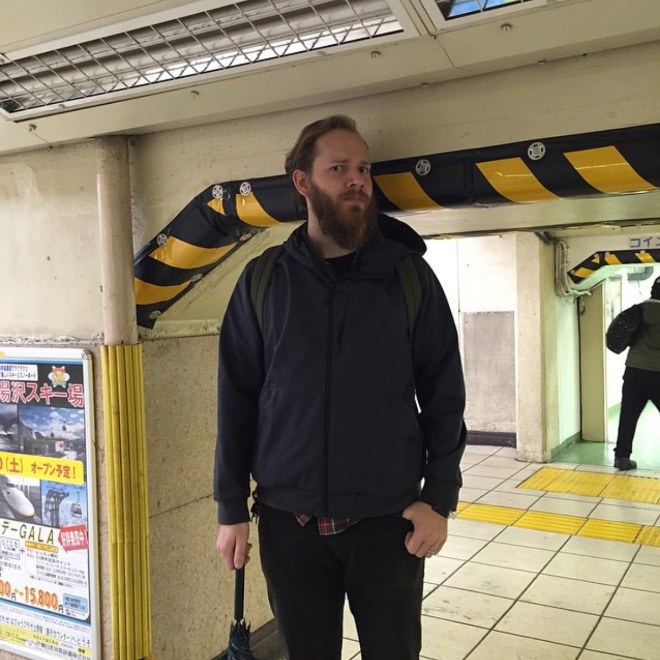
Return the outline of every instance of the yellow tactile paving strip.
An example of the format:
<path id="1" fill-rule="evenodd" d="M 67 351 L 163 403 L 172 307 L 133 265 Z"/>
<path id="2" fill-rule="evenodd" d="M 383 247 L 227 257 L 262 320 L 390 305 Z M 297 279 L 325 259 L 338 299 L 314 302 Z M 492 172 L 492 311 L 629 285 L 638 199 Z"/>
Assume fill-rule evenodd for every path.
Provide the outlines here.
<path id="1" fill-rule="evenodd" d="M 655 478 L 597 473 L 544 467 L 540 469 L 533 475 L 519 486 L 518 488 L 603 497 L 629 501 L 652 503 L 660 503 L 660 480 Z"/>
<path id="2" fill-rule="evenodd" d="M 578 536 L 660 547 L 660 527 L 632 523 L 618 522 L 549 513 L 460 501 L 457 510 L 457 518 L 462 519 Z M 517 487 L 527 489 L 595 496 L 637 502 L 660 503 L 660 479 L 617 475 L 551 468 L 542 468 Z"/>
<path id="3" fill-rule="evenodd" d="M 456 517 L 460 519 L 533 529 L 539 531 L 558 533 L 660 547 L 660 528 L 652 526 L 584 518 L 503 507 L 460 502 Z"/>
<path id="4" fill-rule="evenodd" d="M 532 511 L 528 511 L 517 521 L 516 526 L 523 527 L 530 529 L 541 529 L 545 531 L 575 535 L 577 534 L 584 523 L 584 519 L 572 516 Z"/>

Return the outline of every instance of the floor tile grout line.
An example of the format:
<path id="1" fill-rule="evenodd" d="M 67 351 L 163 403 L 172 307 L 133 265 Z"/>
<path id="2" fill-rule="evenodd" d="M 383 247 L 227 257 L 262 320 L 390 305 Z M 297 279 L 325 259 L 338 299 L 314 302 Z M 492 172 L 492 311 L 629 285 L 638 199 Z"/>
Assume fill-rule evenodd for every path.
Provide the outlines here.
<path id="1" fill-rule="evenodd" d="M 496 540 L 510 526 L 506 526 L 501 530 L 480 549 L 472 558 L 464 562 L 464 563 L 460 568 L 469 562 L 473 561 L 473 563 L 488 566 L 497 566 L 501 568 L 507 568 L 511 570 L 517 570 L 521 572 L 537 575 L 524 590 L 514 599 L 512 604 L 494 625 L 493 628 L 501 619 L 519 600 L 521 596 L 562 549 L 570 539 L 570 537 L 566 539 L 558 549 L 554 551 L 552 556 L 548 560 L 538 571 L 527 571 L 510 567 L 489 564 L 473 559 L 475 557 L 492 543 L 496 542 Z M 445 578 L 442 584 L 445 586 L 451 586 L 445 584 L 451 575 Z M 510 544 L 503 544 L 500 542 L 501 545 L 512 545 Z M 531 548 L 535 550 L 540 548 Z M 511 546 L 514 547 L 522 547 L 520 546 Z"/>
<path id="2" fill-rule="evenodd" d="M 581 653 L 583 650 L 579 646 L 562 642 L 558 642 L 540 639 L 535 637 L 531 637 L 526 635 L 517 634 L 506 631 L 493 631 L 493 632 L 511 637 L 526 639 L 530 639 L 536 641 L 540 641 L 546 644 L 562 647 L 566 647 L 577 650 Z M 481 641 L 480 639 L 479 646 L 485 640 L 488 635 L 486 635 Z M 468 660 L 468 656 L 464 656 L 466 657 L 462 660 Z M 469 653 L 473 653 L 476 648 Z M 630 659 L 633 660 L 638 660 L 636 659 Z"/>
<path id="3" fill-rule="evenodd" d="M 596 630 L 605 617 L 605 613 L 611 604 L 617 593 L 621 587 L 625 578 L 633 564 L 635 557 L 639 553 L 642 546 L 640 545 L 629 562 L 627 568 L 622 575 L 613 592 L 598 618 L 591 632 L 584 643 L 583 647 L 583 651 L 587 648 Z"/>
<path id="4" fill-rule="evenodd" d="M 515 605 L 521 602 L 523 603 L 527 602 L 520 600 L 524 595 L 538 579 L 542 575 L 546 575 L 543 572 L 548 566 L 559 554 L 569 542 L 573 535 L 570 535 L 557 549 L 553 551 L 553 555 L 548 560 L 538 571 L 528 571 L 533 574 L 534 572 L 535 576 L 529 584 L 518 596 L 493 625 L 488 632 L 472 649 L 465 658 L 468 658 L 480 645 L 496 627 L 501 621 L 511 610 Z M 581 647 L 570 645 L 574 648 L 580 649 L 578 656 L 582 654 L 594 633 L 602 618 L 604 613 L 618 589 L 620 584 L 623 580 L 633 562 L 635 557 L 640 552 L 641 545 L 639 545 L 637 550 L 631 559 L 627 561 L 628 567 L 621 578 L 618 584 L 616 585 L 611 597 L 608 601 L 601 614 L 596 620 L 589 634 Z M 489 539 L 484 547 L 476 553 L 473 557 L 482 552 L 486 547 L 492 543 L 497 542 L 496 540 L 503 534 L 508 527 L 512 527 L 512 525 L 505 525 L 503 529 L 498 532 L 493 538 Z M 575 611 L 565 608 L 553 608 L 556 609 L 561 609 L 565 611 L 573 612 Z M 471 558 L 464 562 L 462 566 L 471 561 L 473 561 L 473 558 Z M 450 576 L 449 576 L 443 580 L 443 584 L 444 584 Z M 483 566 L 483 562 L 474 561 L 474 563 L 481 563 Z M 521 572 L 527 572 L 520 569 L 512 569 L 515 570 L 521 570 Z M 545 532 L 549 534 L 553 532 Z M 503 544 L 501 540 L 499 544 Z M 564 578 L 568 580 L 572 578 Z M 545 606 L 549 608 L 553 606 Z M 595 617 L 599 615 L 591 615 Z M 541 640 L 545 642 L 549 640 Z M 575 555 L 578 556 L 585 556 L 583 555 Z M 511 545 L 510 543 L 505 545 Z M 521 547 L 527 547 L 526 545 Z M 538 549 L 537 547 L 532 549 Z M 570 552 L 565 554 L 571 554 Z M 612 586 L 611 584 L 606 586 Z"/>
<path id="5" fill-rule="evenodd" d="M 569 539 L 566 539 L 562 545 L 558 549 L 554 551 L 552 556 L 548 560 L 537 572 L 536 570 L 536 575 L 525 589 L 519 594 L 515 600 L 514 604 L 507 611 L 507 613 L 517 604 L 521 602 L 520 599 L 529 588 L 536 581 L 543 571 L 555 558 Z M 501 621 L 501 617 L 499 622 Z"/>
<path id="6" fill-rule="evenodd" d="M 445 587 L 450 589 L 454 589 L 467 592 L 471 594 L 491 596 L 495 598 L 501 598 L 507 600 L 515 600 L 509 597 L 497 595 L 489 592 L 479 591 L 475 589 L 466 587 L 457 587 L 447 584 L 440 584 L 435 587 Z M 438 618 L 443 618 L 441 617 L 435 617 Z"/>
<path id="7" fill-rule="evenodd" d="M 539 576 L 544 575 L 543 571 L 547 568 L 551 561 L 556 558 L 569 542 L 574 535 L 570 535 L 557 549 L 553 551 L 553 554 L 539 571 L 523 571 L 520 569 L 512 569 L 515 570 L 521 570 L 521 572 L 535 573 L 535 576 L 530 583 L 518 596 L 487 632 L 475 646 L 470 650 L 465 658 L 469 657 L 483 642 L 501 621 L 506 614 L 518 603 L 527 601 L 520 600 L 524 595 L 539 578 Z M 584 643 L 581 647 L 570 645 L 581 650 L 579 650 L 578 656 L 582 655 L 595 631 L 603 617 L 605 612 L 618 590 L 622 582 L 634 561 L 635 557 L 639 554 L 641 548 L 641 544 L 637 544 L 638 548 L 632 558 L 626 562 L 628 566 L 626 570 L 617 584 L 610 598 L 604 608 L 600 616 L 596 615 L 591 616 L 598 616 L 590 633 Z M 496 535 L 491 538 L 486 540 L 486 544 L 472 557 L 464 561 L 460 568 L 472 561 L 475 556 L 481 552 L 491 544 L 498 541 L 497 540 L 504 532 L 508 527 L 512 527 L 513 525 L 508 524 L 502 526 L 504 529 L 499 530 Z M 442 584 L 446 586 L 447 580 L 459 569 L 455 569 L 451 574 L 444 578 Z M 484 495 L 492 492 L 496 492 L 497 487 L 501 486 L 502 482 L 497 486 L 490 488 Z M 596 502 L 589 512 L 590 516 L 598 505 L 599 506 L 601 502 Z M 563 609 L 567 611 L 574 611 L 572 610 L 566 610 L 566 608 L 554 608 L 557 609 Z M 483 496 L 480 496 L 474 503 L 479 501 Z M 484 565 L 483 562 L 474 561 L 474 563 L 478 563 Z M 584 524 L 586 524 L 586 520 L 590 520 L 592 518 L 586 518 Z M 542 497 L 544 496 L 539 496 L 535 503 Z M 529 506 L 524 511 L 530 511 Z M 498 542 L 502 545 L 502 540 Z M 537 530 L 541 532 L 546 530 Z M 614 560 L 618 562 L 623 560 Z M 561 578 L 566 576 L 557 576 Z M 597 539 L 600 540 L 608 540 L 606 539 Z M 576 554 L 574 553 L 565 553 L 568 554 Z M 586 556 L 584 555 L 576 555 L 577 556 Z M 558 516 L 562 514 L 554 514 Z M 525 548 L 529 546 L 521 546 Z M 572 578 L 564 578 L 568 580 Z M 614 585 L 606 585 L 610 587 Z M 615 521 L 607 521 L 610 522 L 617 522 Z"/>
<path id="8" fill-rule="evenodd" d="M 603 614 L 601 618 L 604 618 L 624 622 L 636 624 L 660 629 L 660 623 L 656 624 L 651 623 L 644 621 L 640 621 L 632 619 L 627 619 L 620 616 L 615 616 L 607 615 L 607 616 Z M 624 589 L 629 589 L 626 587 L 620 587 Z M 615 590 L 618 591 L 619 587 Z"/>
<path id="9" fill-rule="evenodd" d="M 502 619 L 516 604 L 517 600 L 513 598 L 511 604 L 493 624 L 488 631 L 472 648 L 464 657 L 465 660 L 471 656 L 495 629 L 495 628 Z M 468 561 L 469 562 L 474 561 L 475 565 L 481 563 L 473 559 L 474 557 L 484 550 L 496 540 L 511 525 L 505 525 L 496 535 L 489 539 L 486 539 L 486 542 L 483 547 L 474 554 Z M 497 486 L 488 490 L 484 495 L 495 492 Z M 481 564 L 485 566 L 490 564 Z M 504 482 L 500 482 L 499 486 Z M 528 571 L 520 571 L 524 573 Z M 525 469 L 526 466 L 520 469 Z M 514 474 L 518 474 L 520 470 L 519 471 Z M 446 582 L 447 578 L 443 581 Z"/>
<path id="10" fill-rule="evenodd" d="M 575 551 L 566 547 L 573 538 L 611 543 L 625 543 L 625 545 L 636 546 L 636 550 L 631 559 L 608 556 L 599 556 L 594 558 L 603 560 L 628 564 L 629 566 L 636 565 L 656 568 L 660 568 L 657 563 L 649 563 L 635 558 L 640 554 L 642 547 L 658 547 L 656 546 L 646 545 L 585 536 L 569 535 L 556 550 L 552 550 L 556 555 L 560 553 L 577 557 L 593 557 L 593 555 Z M 438 586 L 442 585 L 460 569 L 469 562 L 485 566 L 501 568 L 526 573 L 536 573 L 536 571 L 497 564 L 488 563 L 482 560 L 476 560 L 475 557 L 493 542 L 514 547 L 543 550 L 547 548 L 540 548 L 536 546 L 508 543 L 502 540 L 498 540 L 499 536 L 511 525 L 507 525 L 490 539 L 477 539 L 485 542 L 484 546 L 467 559 L 460 557 L 446 557 L 446 558 L 462 562 L 462 564 L 445 577 Z M 599 584 L 605 586 L 617 586 L 608 583 L 569 577 L 562 575 L 544 573 L 544 575 L 593 584 Z M 637 589 L 651 593 L 660 593 L 658 590 L 646 589 Z M 539 533 L 556 534 L 556 532 L 536 530 L 529 531 L 539 531 Z M 493 524 L 477 521 L 468 521 L 480 524 Z M 461 538 L 475 538 L 468 536 L 461 536 Z M 475 590 L 459 587 L 468 591 Z"/>
<path id="11" fill-rule="evenodd" d="M 530 530 L 542 533 L 567 535 L 568 537 L 557 550 L 548 550 L 556 553 L 563 552 L 570 555 L 582 557 L 594 557 L 591 555 L 563 549 L 572 538 L 589 539 L 596 541 L 602 541 L 616 543 L 625 543 L 625 545 L 629 545 L 641 547 L 658 547 L 656 546 L 643 546 L 639 544 L 628 543 L 593 537 L 572 535 L 568 534 L 542 530 Z M 496 566 L 524 572 L 535 572 L 509 566 L 502 566 L 498 564 L 489 564 L 483 561 L 474 560 L 474 557 L 487 547 L 485 546 L 478 551 L 468 560 L 461 560 L 465 562 L 470 561 L 483 565 Z M 502 545 L 507 545 L 513 547 L 520 547 L 541 550 L 547 550 L 544 548 L 539 548 L 535 546 L 528 546 L 500 541 L 496 541 Z M 631 560 L 612 557 L 599 557 L 594 558 L 623 563 L 630 563 Z M 508 525 L 494 537 L 486 542 L 486 546 L 495 541 L 507 528 L 514 526 Z M 643 562 L 637 562 L 646 566 L 658 566 L 653 564 L 643 564 Z M 593 582 L 589 580 L 580 580 L 586 582 Z M 600 585 L 606 583 L 594 582 Z M 460 559 L 458 558 L 446 557 L 453 559 Z M 519 529 L 530 529 L 528 528 L 516 528 Z M 482 524 L 492 524 L 483 522 Z M 555 576 L 559 578 L 564 576 Z M 469 521 L 472 522 L 480 522 L 478 521 Z"/>
<path id="12" fill-rule="evenodd" d="M 559 642 L 540 638 L 529 635 L 508 632 L 508 631 L 495 630 L 491 632 L 494 632 L 509 635 L 513 637 L 519 637 L 524 639 L 528 639 L 536 641 L 540 641 L 549 644 L 554 644 L 558 646 L 562 646 L 569 647 L 576 650 L 580 651 L 585 650 L 580 646 L 575 644 L 571 644 L 564 642 Z M 632 660 L 638 660 L 637 658 Z"/>
<path id="13" fill-rule="evenodd" d="M 480 626 L 472 624 L 464 624 L 487 632 L 464 657 L 465 659 L 472 654 L 488 637 L 491 633 L 496 632 L 514 637 L 519 637 L 536 640 L 540 638 L 533 637 L 495 630 L 496 627 L 517 603 L 526 603 L 571 612 L 586 614 L 597 616 L 597 620 L 587 639 L 581 647 L 570 644 L 565 644 L 548 640 L 538 640 L 549 644 L 569 646 L 573 648 L 579 649 L 578 658 L 588 649 L 586 648 L 601 621 L 605 618 L 605 612 L 621 588 L 624 579 L 633 565 L 652 566 L 656 564 L 647 564 L 636 560 L 641 551 L 642 545 L 636 542 L 637 548 L 631 559 L 627 560 L 608 557 L 602 557 L 602 559 L 608 559 L 627 563 L 628 565 L 622 576 L 616 585 L 605 585 L 608 586 L 614 586 L 614 590 L 603 609 L 601 615 L 596 615 L 566 608 L 557 607 L 550 605 L 543 605 L 522 600 L 524 596 L 537 581 L 540 576 L 557 577 L 577 581 L 581 581 L 574 578 L 569 578 L 565 576 L 552 576 L 543 572 L 554 559 L 563 551 L 567 554 L 578 556 L 589 556 L 573 552 L 569 552 L 565 547 L 575 535 L 570 535 L 564 540 L 560 546 L 552 550 L 552 555 L 538 571 L 533 571 L 496 564 L 488 564 L 482 561 L 474 561 L 474 557 L 493 543 L 498 543 L 501 545 L 508 545 L 512 547 L 520 547 L 541 550 L 546 549 L 527 545 L 506 543 L 504 540 L 498 540 L 500 536 L 504 533 L 506 529 L 514 526 L 511 524 L 499 524 L 500 528 L 493 537 L 486 539 L 476 538 L 471 535 L 466 535 L 455 534 L 457 536 L 474 540 L 484 541 L 483 547 L 466 559 L 454 557 L 448 558 L 461 562 L 457 567 L 452 570 L 449 574 L 443 577 L 442 581 L 438 584 L 426 582 L 434 587 L 422 598 L 425 600 L 434 593 L 438 591 L 439 587 L 445 586 L 451 589 L 456 589 L 466 591 L 473 593 L 485 593 L 470 589 L 466 589 L 462 587 L 454 587 L 445 583 L 460 570 L 471 562 L 484 566 L 499 567 L 526 573 L 534 574 L 534 578 L 521 592 L 515 599 L 505 597 L 494 594 L 487 594 L 497 598 L 502 598 L 506 600 L 511 600 L 511 604 L 490 627 Z M 490 493 L 496 492 L 503 493 L 508 492 L 496 490 L 505 482 L 513 479 L 523 470 L 528 468 L 530 464 L 526 464 L 510 476 L 500 481 L 499 484 L 488 489 L 479 489 L 487 491 L 470 504 L 477 503 L 481 498 Z M 496 450 L 493 454 L 484 454 L 482 459 L 467 468 L 478 466 L 488 459 L 498 455 L 500 450 Z M 520 508 L 521 511 L 529 511 L 531 506 L 544 496 L 552 495 L 554 491 L 549 491 L 537 497 L 532 504 L 523 509 L 519 507 L 510 507 L 513 508 Z M 637 502 L 633 500 L 621 500 L 622 505 L 606 503 L 609 505 L 623 507 L 630 506 L 628 502 Z M 435 618 L 454 623 L 462 623 L 452 619 L 446 619 L 427 614 L 428 617 Z M 498 524 L 483 521 L 472 521 L 468 519 L 463 519 L 467 522 L 475 522 L 478 524 Z M 604 498 L 600 497 L 599 500 L 590 511 L 590 515 L 597 506 L 599 506 Z M 647 526 L 652 527 L 659 522 L 657 518 L 654 525 L 646 525 L 643 523 L 633 523 L 638 524 L 642 527 Z M 544 533 L 558 533 L 547 530 L 532 530 Z M 594 538 L 597 541 L 612 541 L 609 539 Z M 358 657 L 359 653 L 351 657 L 354 659 Z M 570 514 L 553 514 L 556 515 L 572 515 Z M 604 521 L 607 522 L 623 522 L 621 521 Z M 650 624 L 645 623 L 643 624 L 653 626 L 656 624 Z M 631 621 L 627 619 L 619 619 L 623 621 Z M 592 538 L 594 537 L 577 537 L 580 538 Z M 591 520 L 588 516 L 585 520 Z M 617 619 L 619 617 L 608 617 Z M 595 584 L 605 584 L 596 582 Z M 647 547 L 654 547 L 650 545 Z"/>
<path id="14" fill-rule="evenodd" d="M 437 589 L 442 585 L 429 582 L 425 582 L 426 584 L 430 584 L 434 585 L 432 589 L 425 595 L 422 596 L 422 604 L 423 604 L 425 600 L 435 592 L 437 591 Z"/>

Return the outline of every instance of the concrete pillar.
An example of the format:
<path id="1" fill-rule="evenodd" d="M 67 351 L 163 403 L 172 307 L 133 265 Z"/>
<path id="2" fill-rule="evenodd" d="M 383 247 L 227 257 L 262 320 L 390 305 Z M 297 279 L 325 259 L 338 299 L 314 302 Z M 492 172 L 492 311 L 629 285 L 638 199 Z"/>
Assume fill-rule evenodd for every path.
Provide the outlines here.
<path id="1" fill-rule="evenodd" d="M 117 660 L 141 660 L 152 657 L 151 608 L 149 558 L 149 514 L 146 477 L 147 473 L 146 433 L 142 348 L 138 341 L 134 287 L 129 163 L 127 137 L 101 137 L 97 141 L 97 186 L 103 296 L 104 342 L 102 353 L 104 434 L 104 451 L 106 463 L 109 554 L 110 602 L 103 615 L 107 626 L 107 616 L 111 615 L 112 659 Z"/>
<path id="2" fill-rule="evenodd" d="M 581 436 L 583 441 L 607 442 L 607 405 L 606 358 L 604 340 L 605 330 L 605 286 L 599 285 L 591 291 L 592 295 L 580 298 L 581 311 L 579 328 L 580 334 L 581 417 L 582 421 Z"/>
<path id="3" fill-rule="evenodd" d="M 541 462 L 550 460 L 551 445 L 556 434 L 557 419 L 550 419 L 549 408 L 554 412 L 556 407 L 556 383 L 550 377 L 557 371 L 553 367 L 556 363 L 556 346 L 553 323 L 554 299 L 552 253 L 552 246 L 546 245 L 534 233 L 522 232 L 516 235 L 516 264 L 517 298 L 515 325 L 516 349 L 516 379 L 517 457 L 522 460 Z"/>
<path id="4" fill-rule="evenodd" d="M 97 184 L 99 224 L 100 228 L 104 326 L 104 344 L 109 345 L 137 344 L 138 339 L 134 287 L 133 264 L 132 227 L 128 157 L 128 142 L 125 135 L 97 138 Z"/>

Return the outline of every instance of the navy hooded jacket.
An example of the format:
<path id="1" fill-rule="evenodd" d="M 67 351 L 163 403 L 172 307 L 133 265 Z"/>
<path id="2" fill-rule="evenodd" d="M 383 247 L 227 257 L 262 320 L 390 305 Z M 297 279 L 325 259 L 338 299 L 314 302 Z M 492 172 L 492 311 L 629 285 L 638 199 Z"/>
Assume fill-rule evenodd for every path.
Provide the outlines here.
<path id="1" fill-rule="evenodd" d="M 273 269 L 265 299 L 262 336 L 249 294 L 256 259 L 247 264 L 230 299 L 220 333 L 218 422 L 213 495 L 218 503 L 220 524 L 247 522 L 250 473 L 256 481 L 259 500 L 276 509 L 308 515 L 358 519 L 400 512 L 418 498 L 446 509 L 455 509 L 461 484 L 459 464 L 465 443 L 464 410 L 465 392 L 455 326 L 441 285 L 424 259 L 425 243 L 408 225 L 380 214 L 377 227 L 365 246 L 357 252 L 349 271 L 339 278 L 311 245 L 304 224 L 293 232 Z M 411 340 L 404 297 L 394 265 L 406 254 L 412 255 L 422 288 L 422 301 Z"/>

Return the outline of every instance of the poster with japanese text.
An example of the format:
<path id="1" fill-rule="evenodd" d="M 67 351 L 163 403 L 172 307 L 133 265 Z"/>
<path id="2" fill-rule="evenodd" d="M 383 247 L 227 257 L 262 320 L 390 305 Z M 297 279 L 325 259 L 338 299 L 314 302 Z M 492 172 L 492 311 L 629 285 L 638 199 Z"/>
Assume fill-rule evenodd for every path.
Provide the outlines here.
<path id="1" fill-rule="evenodd" d="M 0 346 L 0 648 L 15 654 L 41 660 L 50 659 L 87 660 L 98 657 L 98 603 L 97 594 L 95 500 L 91 356 L 81 349 L 55 349 Z"/>

